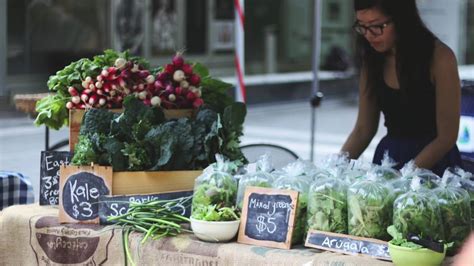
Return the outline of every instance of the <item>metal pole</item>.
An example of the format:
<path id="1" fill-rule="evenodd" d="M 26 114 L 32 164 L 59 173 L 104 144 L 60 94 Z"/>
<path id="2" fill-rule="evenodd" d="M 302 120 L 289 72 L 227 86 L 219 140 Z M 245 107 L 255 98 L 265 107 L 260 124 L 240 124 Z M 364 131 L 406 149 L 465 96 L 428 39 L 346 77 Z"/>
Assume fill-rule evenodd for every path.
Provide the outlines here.
<path id="1" fill-rule="evenodd" d="M 237 85 L 235 89 L 235 93 L 237 101 L 245 102 L 246 94 L 244 81 L 245 71 L 245 44 L 244 40 L 245 36 L 244 26 L 245 10 L 245 0 L 234 0 L 235 18 L 235 57 L 236 73 Z"/>
<path id="2" fill-rule="evenodd" d="M 322 99 L 322 95 L 319 91 L 319 78 L 318 74 L 320 61 L 320 55 L 321 33 L 321 8 L 322 10 L 321 1 L 323 0 L 314 0 L 314 14 L 313 37 L 313 42 L 312 65 L 313 76 L 312 89 L 312 93 L 311 104 L 312 108 L 311 119 L 311 143 L 310 160 L 313 161 L 314 160 L 315 152 L 314 144 L 315 144 L 316 118 L 316 109 L 319 105 Z"/>

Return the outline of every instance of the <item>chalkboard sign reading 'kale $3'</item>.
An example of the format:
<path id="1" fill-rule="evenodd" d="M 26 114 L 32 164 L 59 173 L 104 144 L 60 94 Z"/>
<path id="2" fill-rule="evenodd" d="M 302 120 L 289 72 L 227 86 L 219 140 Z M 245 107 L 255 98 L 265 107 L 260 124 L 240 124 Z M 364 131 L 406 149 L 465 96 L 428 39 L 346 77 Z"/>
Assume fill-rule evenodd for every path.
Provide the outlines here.
<path id="1" fill-rule="evenodd" d="M 40 174 L 40 188 L 39 201 L 40 205 L 59 205 L 59 179 L 60 173 L 59 173 L 61 165 L 68 165 L 73 155 L 69 152 L 63 151 L 41 151 Z"/>
<path id="2" fill-rule="evenodd" d="M 66 167 L 61 166 L 60 189 L 60 207 L 59 220 L 61 223 L 66 222 L 95 223 L 99 222 L 98 204 L 100 196 L 111 194 L 112 180 L 112 168 L 99 166 L 83 167 L 70 166 Z"/>
<path id="3" fill-rule="evenodd" d="M 242 243 L 289 249 L 291 246 L 291 239 L 295 216 L 298 192 L 289 190 L 281 190 L 264 188 L 248 187 L 245 192 L 239 237 L 238 241 Z"/>

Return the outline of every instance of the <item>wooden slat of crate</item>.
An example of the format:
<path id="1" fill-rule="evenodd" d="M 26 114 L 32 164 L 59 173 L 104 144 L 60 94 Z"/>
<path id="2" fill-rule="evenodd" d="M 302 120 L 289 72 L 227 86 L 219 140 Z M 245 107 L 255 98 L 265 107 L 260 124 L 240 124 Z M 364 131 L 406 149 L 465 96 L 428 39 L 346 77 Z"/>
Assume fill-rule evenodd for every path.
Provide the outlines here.
<path id="1" fill-rule="evenodd" d="M 114 195 L 139 194 L 155 193 L 170 191 L 182 191 L 193 190 L 195 179 L 202 173 L 201 169 L 196 171 L 150 171 L 128 172 L 113 172 L 112 193 Z"/>

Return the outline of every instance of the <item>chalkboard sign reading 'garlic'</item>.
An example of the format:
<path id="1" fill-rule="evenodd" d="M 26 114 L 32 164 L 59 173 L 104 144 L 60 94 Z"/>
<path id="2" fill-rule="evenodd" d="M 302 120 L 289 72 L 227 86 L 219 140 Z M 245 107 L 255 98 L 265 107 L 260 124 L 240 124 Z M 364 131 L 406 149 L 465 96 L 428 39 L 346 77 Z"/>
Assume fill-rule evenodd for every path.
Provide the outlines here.
<path id="1" fill-rule="evenodd" d="M 391 260 L 390 254 L 389 254 L 387 242 L 381 240 L 368 238 L 358 237 L 349 235 L 313 230 L 308 232 L 305 246 L 325 250 L 347 254 L 355 254 L 383 260 Z"/>
<path id="2" fill-rule="evenodd" d="M 73 223 L 99 223 L 99 215 L 98 208 L 99 197 L 106 195 L 111 195 L 112 181 L 112 168 L 99 166 L 61 166 L 60 173 L 60 195 L 59 199 L 60 203 L 59 222 L 64 223 L 72 222 Z"/>
<path id="3" fill-rule="evenodd" d="M 293 231 L 298 195 L 298 191 L 272 189 L 256 187 L 248 187 L 245 192 L 239 233 L 238 242 L 243 243 L 271 247 L 282 248 L 287 249 L 291 248 L 291 240 Z"/>
<path id="4" fill-rule="evenodd" d="M 61 165 L 68 165 L 72 157 L 72 153 L 65 151 L 41 151 L 40 174 L 39 205 L 59 205 L 59 179 L 60 173 L 59 173 Z"/>

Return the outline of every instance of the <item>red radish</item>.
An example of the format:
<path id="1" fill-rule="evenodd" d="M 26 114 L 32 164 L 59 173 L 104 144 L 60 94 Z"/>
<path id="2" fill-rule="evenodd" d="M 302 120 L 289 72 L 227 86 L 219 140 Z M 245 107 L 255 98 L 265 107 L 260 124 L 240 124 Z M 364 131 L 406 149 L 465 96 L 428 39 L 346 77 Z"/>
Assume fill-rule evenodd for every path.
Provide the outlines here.
<path id="1" fill-rule="evenodd" d="M 104 98 L 100 98 L 99 100 L 99 104 L 100 106 L 104 106 L 106 103 L 106 99 Z"/>
<path id="2" fill-rule="evenodd" d="M 198 99 L 195 99 L 193 103 L 193 107 L 198 108 L 205 102 L 200 98 L 196 98 Z"/>
<path id="3" fill-rule="evenodd" d="M 149 99 L 144 99 L 143 102 L 145 105 L 150 106 L 151 104 L 151 100 Z"/>
<path id="4" fill-rule="evenodd" d="M 165 72 L 163 72 L 159 74 L 158 75 L 157 79 L 162 82 L 163 82 L 168 78 L 169 74 Z"/>
<path id="5" fill-rule="evenodd" d="M 202 95 L 201 90 L 198 88 L 193 87 L 193 88 L 189 90 L 194 93 L 196 96 L 196 97 L 200 98 Z"/>
<path id="6" fill-rule="evenodd" d="M 88 101 L 88 102 L 90 105 L 94 105 L 96 102 L 98 98 L 99 97 L 95 94 L 93 95 L 91 95 Z"/>
<path id="7" fill-rule="evenodd" d="M 181 70 L 176 70 L 173 75 L 173 77 L 174 81 L 179 82 L 180 82 L 186 79 L 184 72 Z"/>
<path id="8" fill-rule="evenodd" d="M 114 65 L 118 68 L 121 69 L 125 68 L 125 67 L 127 63 L 127 61 L 123 58 L 117 58 Z"/>
<path id="9" fill-rule="evenodd" d="M 85 80 L 85 82 L 90 83 L 91 83 L 92 79 L 90 76 L 87 76 Z"/>
<path id="10" fill-rule="evenodd" d="M 102 75 L 98 75 L 96 78 L 97 81 L 103 81 L 103 76 Z"/>
<path id="11" fill-rule="evenodd" d="M 174 94 L 170 94 L 168 97 L 169 101 L 174 102 L 176 100 L 176 96 Z"/>
<path id="12" fill-rule="evenodd" d="M 108 77 L 109 73 L 108 71 L 104 69 L 104 70 L 101 71 L 101 76 L 106 77 Z"/>
<path id="13" fill-rule="evenodd" d="M 96 88 L 94 84 L 92 82 L 89 86 L 89 90 L 94 91 Z"/>
<path id="14" fill-rule="evenodd" d="M 139 66 L 136 64 L 134 64 L 131 70 L 132 73 L 136 73 L 136 72 L 140 71 Z"/>
<path id="15" fill-rule="evenodd" d="M 161 102 L 161 101 L 160 97 L 156 96 L 155 96 L 151 98 L 151 105 L 154 106 L 160 106 Z"/>
<path id="16" fill-rule="evenodd" d="M 69 92 L 71 96 L 77 96 L 78 94 L 77 90 L 73 87 L 72 86 L 68 88 L 68 92 Z"/>
<path id="17" fill-rule="evenodd" d="M 121 77 L 125 79 L 127 79 L 131 77 L 131 73 L 130 71 L 126 69 L 127 70 L 123 70 L 120 74 Z"/>
<path id="18" fill-rule="evenodd" d="M 176 68 L 180 68 L 184 64 L 184 60 L 182 56 L 179 53 L 175 55 L 172 60 L 173 64 Z"/>
<path id="19" fill-rule="evenodd" d="M 146 78 L 146 82 L 149 84 L 153 84 L 155 81 L 155 79 L 153 75 L 148 75 Z"/>
<path id="20" fill-rule="evenodd" d="M 93 91 L 89 89 L 86 89 L 82 92 L 88 95 Z"/>
<path id="21" fill-rule="evenodd" d="M 79 104 L 81 100 L 82 99 L 78 96 L 73 96 L 71 99 L 72 103 L 77 104 Z"/>
<path id="22" fill-rule="evenodd" d="M 113 91 L 109 91 L 111 92 L 109 93 L 111 96 L 115 96 L 116 95 L 116 91 L 115 90 L 111 90 Z"/>
<path id="23" fill-rule="evenodd" d="M 81 94 L 81 99 L 83 102 L 87 102 L 89 98 L 89 95 L 85 93 Z"/>
<path id="24" fill-rule="evenodd" d="M 174 65 L 172 64 L 167 64 L 165 67 L 164 72 L 169 74 L 172 75 L 174 73 L 175 69 Z"/>
<path id="25" fill-rule="evenodd" d="M 72 102 L 67 102 L 66 106 L 68 110 L 69 109 L 73 109 L 74 105 Z"/>
<path id="26" fill-rule="evenodd" d="M 159 80 L 158 80 L 154 82 L 154 87 L 156 90 L 160 89 L 164 87 L 162 82 Z"/>
<path id="27" fill-rule="evenodd" d="M 195 86 L 199 85 L 200 81 L 201 81 L 200 76 L 199 76 L 195 74 L 194 74 L 190 76 L 189 80 L 190 84 Z"/>
<path id="28" fill-rule="evenodd" d="M 142 91 L 143 89 L 144 91 L 144 83 L 143 85 L 142 83 L 138 85 L 138 90 Z"/>
<path id="29" fill-rule="evenodd" d="M 106 70 L 108 71 L 108 75 L 113 75 L 117 72 L 117 68 L 113 67 L 110 67 Z M 104 76 L 106 76 L 105 74 Z"/>
<path id="30" fill-rule="evenodd" d="M 189 87 L 189 83 L 185 80 L 184 80 L 180 82 L 180 87 L 185 88 L 185 89 Z"/>
<path id="31" fill-rule="evenodd" d="M 143 92 L 138 93 L 138 98 L 142 100 L 146 99 L 147 97 L 147 92 L 145 91 L 141 91 Z"/>
<path id="32" fill-rule="evenodd" d="M 171 85 L 167 85 L 165 91 L 169 93 L 174 93 L 175 90 L 173 86 Z"/>
<path id="33" fill-rule="evenodd" d="M 103 85 L 103 83 L 98 81 L 98 82 L 95 83 L 95 87 L 98 89 L 101 89 Z"/>
<path id="34" fill-rule="evenodd" d="M 139 77 L 144 79 L 148 77 L 150 74 L 148 70 L 143 70 L 138 72 Z"/>
<path id="35" fill-rule="evenodd" d="M 112 84 L 111 88 L 113 89 L 111 90 L 117 90 L 118 88 L 116 84 Z"/>
<path id="36" fill-rule="evenodd" d="M 124 79 L 122 78 L 118 78 L 118 82 L 121 87 L 126 87 L 127 84 L 126 83 Z"/>
<path id="37" fill-rule="evenodd" d="M 182 71 L 187 75 L 191 75 L 193 74 L 193 70 L 191 65 L 189 64 L 184 64 L 182 67 Z"/>
<path id="38" fill-rule="evenodd" d="M 176 87 L 175 90 L 175 94 L 178 95 L 182 95 L 183 93 L 183 88 L 181 87 Z"/>
<path id="39" fill-rule="evenodd" d="M 196 97 L 196 96 L 193 92 L 189 91 L 186 95 L 186 99 L 190 100 L 188 101 L 193 101 Z"/>
<path id="40" fill-rule="evenodd" d="M 89 87 L 89 83 L 85 81 L 84 82 L 83 80 L 81 84 L 84 89 L 87 89 Z"/>

